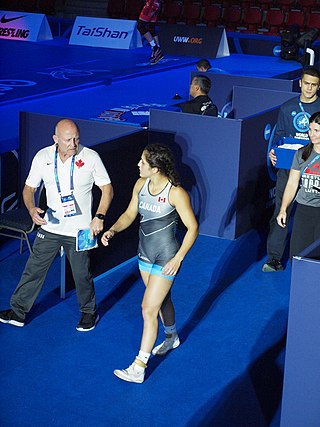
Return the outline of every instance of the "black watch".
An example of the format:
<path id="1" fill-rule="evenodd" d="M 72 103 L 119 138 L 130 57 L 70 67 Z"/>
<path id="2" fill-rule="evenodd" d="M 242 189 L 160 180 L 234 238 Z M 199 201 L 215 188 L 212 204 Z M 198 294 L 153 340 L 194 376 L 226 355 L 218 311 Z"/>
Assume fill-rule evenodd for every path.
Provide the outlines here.
<path id="1" fill-rule="evenodd" d="M 105 219 L 105 215 L 100 213 L 98 213 L 94 216 L 97 218 L 101 220 L 104 220 Z"/>

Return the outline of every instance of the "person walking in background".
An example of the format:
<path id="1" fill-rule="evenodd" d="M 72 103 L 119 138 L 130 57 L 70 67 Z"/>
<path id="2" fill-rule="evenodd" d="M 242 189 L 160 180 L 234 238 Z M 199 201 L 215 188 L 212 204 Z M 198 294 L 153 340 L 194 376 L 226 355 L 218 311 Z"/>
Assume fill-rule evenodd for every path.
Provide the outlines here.
<path id="1" fill-rule="evenodd" d="M 77 326 L 78 331 L 85 332 L 94 329 L 98 319 L 93 279 L 90 270 L 90 260 L 88 250 L 76 251 L 76 237 L 79 229 L 90 229 L 91 239 L 103 230 L 104 219 L 112 200 L 113 190 L 109 176 L 98 154 L 93 150 L 80 145 L 80 136 L 78 127 L 72 120 L 64 119 L 57 123 L 53 137 L 54 144 L 42 149 L 35 155 L 23 192 L 24 202 L 34 223 L 40 226 L 33 247 L 33 251 L 30 255 L 19 283 L 11 298 L 11 309 L 0 312 L 0 322 L 20 327 L 24 327 L 26 315 L 30 310 L 43 285 L 47 272 L 62 245 L 70 263 L 75 283 L 78 301 L 81 313 L 81 318 Z M 43 219 L 44 211 L 35 205 L 34 194 L 43 181 L 46 191 L 48 208 Z M 92 189 L 94 183 L 101 189 L 101 199 L 93 220 L 91 215 L 92 203 Z"/>
<path id="2" fill-rule="evenodd" d="M 159 15 L 161 7 L 161 0 L 146 0 L 146 3 L 142 9 L 138 19 L 138 23 L 137 28 L 140 33 L 147 41 L 150 45 L 152 49 L 150 60 L 150 64 L 154 65 L 160 61 L 164 56 L 160 46 L 159 37 L 156 31 L 155 25 Z"/>
<path id="3" fill-rule="evenodd" d="M 308 145 L 298 150 L 295 155 L 290 172 L 289 178 L 285 189 L 279 213 L 277 217 L 278 225 L 282 228 L 286 228 L 288 220 L 287 210 L 296 194 L 297 207 L 295 212 L 291 239 L 290 244 L 290 260 L 294 256 L 298 255 L 301 251 L 320 238 L 320 111 L 315 113 L 310 117 L 308 134 L 309 134 L 310 141 Z"/>
<path id="4" fill-rule="evenodd" d="M 164 355 L 170 350 L 179 346 L 180 342 L 176 329 L 175 320 L 175 312 L 171 297 L 171 288 L 183 260 L 197 238 L 198 232 L 198 227 L 187 192 L 181 186 L 175 169 L 173 155 L 167 147 L 157 144 L 149 144 L 144 150 L 138 164 L 140 176 L 134 187 L 131 200 L 127 209 L 118 219 L 112 227 L 103 234 L 101 241 L 106 246 L 114 235 L 128 228 L 140 213 L 140 219 L 138 257 L 139 267 L 143 282 L 146 287 L 142 303 L 142 312 L 144 324 L 140 350 L 133 363 L 126 369 L 117 369 L 113 373 L 121 379 L 129 382 L 142 383 L 144 379 L 146 367 L 151 354 L 158 355 Z M 163 324 L 166 337 L 163 343 L 153 348 L 158 332 L 158 317 L 159 313 Z M 176 234 L 176 227 L 179 216 L 187 230 L 180 246 Z"/>
<path id="5" fill-rule="evenodd" d="M 196 67 L 199 72 L 206 72 L 210 70 L 211 66 L 210 62 L 206 59 L 201 59 L 196 63 Z"/>
<path id="6" fill-rule="evenodd" d="M 281 106 L 277 121 L 273 147 L 269 153 L 269 157 L 272 164 L 276 166 L 276 158 L 274 149 L 280 142 L 283 137 L 288 137 L 308 140 L 308 133 L 309 119 L 312 114 L 320 110 L 320 100 L 318 97 L 317 92 L 320 86 L 320 75 L 318 70 L 312 67 L 303 70 L 299 83 L 301 90 L 300 96 L 290 99 Z M 267 250 L 268 258 L 262 269 L 263 272 L 276 272 L 284 270 L 281 262 L 286 245 L 288 231 L 288 227 L 280 227 L 277 221 L 283 195 L 289 176 L 289 170 L 283 169 L 278 169 L 277 176 L 275 198 L 275 209 L 269 225 L 270 230 L 267 241 Z M 294 198 L 288 207 L 286 211 L 288 223 L 291 214 Z"/>

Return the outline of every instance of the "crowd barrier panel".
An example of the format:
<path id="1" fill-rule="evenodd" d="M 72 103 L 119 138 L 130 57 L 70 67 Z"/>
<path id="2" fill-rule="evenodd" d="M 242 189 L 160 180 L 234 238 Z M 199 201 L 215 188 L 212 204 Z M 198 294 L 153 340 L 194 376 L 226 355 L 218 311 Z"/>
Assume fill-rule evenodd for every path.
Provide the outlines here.
<path id="1" fill-rule="evenodd" d="M 218 107 L 220 112 L 226 105 L 232 103 L 233 86 L 243 86 L 248 87 L 290 92 L 295 90 L 295 79 L 284 79 L 270 78 L 246 76 L 226 74 L 219 74 L 209 71 L 204 74 L 207 77 L 211 79 L 211 87 L 209 95 L 212 100 Z M 203 73 L 193 71 L 191 72 L 190 81 L 191 81 L 195 75 Z M 260 111 L 259 107 L 257 106 L 256 112 Z M 276 103 L 276 99 L 274 105 L 280 105 Z"/>
<path id="2" fill-rule="evenodd" d="M 253 228 L 266 227 L 270 217 L 274 196 L 273 191 L 274 183 L 269 177 L 267 151 L 270 136 L 278 115 L 279 106 L 270 110 L 261 112 L 253 116 L 241 119 L 233 119 L 201 116 L 175 112 L 155 110 L 151 110 L 149 127 L 150 137 L 150 142 L 159 142 L 168 144 L 172 149 L 178 153 L 176 157 L 182 159 L 179 166 L 184 186 L 190 193 L 195 212 L 199 222 L 201 234 L 231 239 L 235 239 Z"/>
<path id="3" fill-rule="evenodd" d="M 311 245 L 297 256 L 293 258 L 292 268 L 288 322 L 285 363 L 281 419 L 280 427 L 298 427 L 302 426 L 315 427 L 319 426 L 320 414 L 320 392 L 319 385 L 320 381 L 319 358 L 320 338 L 319 328 L 320 320 L 320 284 L 318 279 L 320 274 L 320 239 Z"/>

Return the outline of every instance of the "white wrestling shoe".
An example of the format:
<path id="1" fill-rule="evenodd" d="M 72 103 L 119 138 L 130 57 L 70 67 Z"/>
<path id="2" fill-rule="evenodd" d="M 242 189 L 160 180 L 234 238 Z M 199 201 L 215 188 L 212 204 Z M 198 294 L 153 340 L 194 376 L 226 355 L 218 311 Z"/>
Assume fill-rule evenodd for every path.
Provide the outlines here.
<path id="1" fill-rule="evenodd" d="M 123 380 L 128 382 L 141 383 L 144 381 L 145 371 L 146 370 L 142 368 L 134 362 L 127 369 L 119 370 L 114 370 L 114 374 L 119 378 Z"/>
<path id="2" fill-rule="evenodd" d="M 174 336 L 170 337 L 166 337 L 165 341 L 164 341 L 153 349 L 152 352 L 153 355 L 162 356 L 166 354 L 169 351 L 176 348 L 180 345 L 180 341 L 178 336 L 176 333 Z"/>

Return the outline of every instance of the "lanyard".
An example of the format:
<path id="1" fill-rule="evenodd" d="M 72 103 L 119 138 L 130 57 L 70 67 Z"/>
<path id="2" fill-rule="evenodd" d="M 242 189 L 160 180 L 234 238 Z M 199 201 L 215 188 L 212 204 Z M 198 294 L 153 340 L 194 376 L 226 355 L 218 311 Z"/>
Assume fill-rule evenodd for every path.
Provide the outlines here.
<path id="1" fill-rule="evenodd" d="M 303 106 L 301 101 L 299 101 L 299 105 L 302 112 L 307 120 L 309 121 L 309 118 Z"/>
<path id="2" fill-rule="evenodd" d="M 61 189 L 58 174 L 58 161 L 57 163 L 58 155 L 58 147 L 57 147 L 55 152 L 54 161 L 54 171 L 55 179 L 57 187 L 58 192 L 61 196 Z M 72 156 L 72 158 L 70 170 L 70 193 L 72 193 L 74 189 L 73 176 L 74 170 L 75 156 Z"/>

